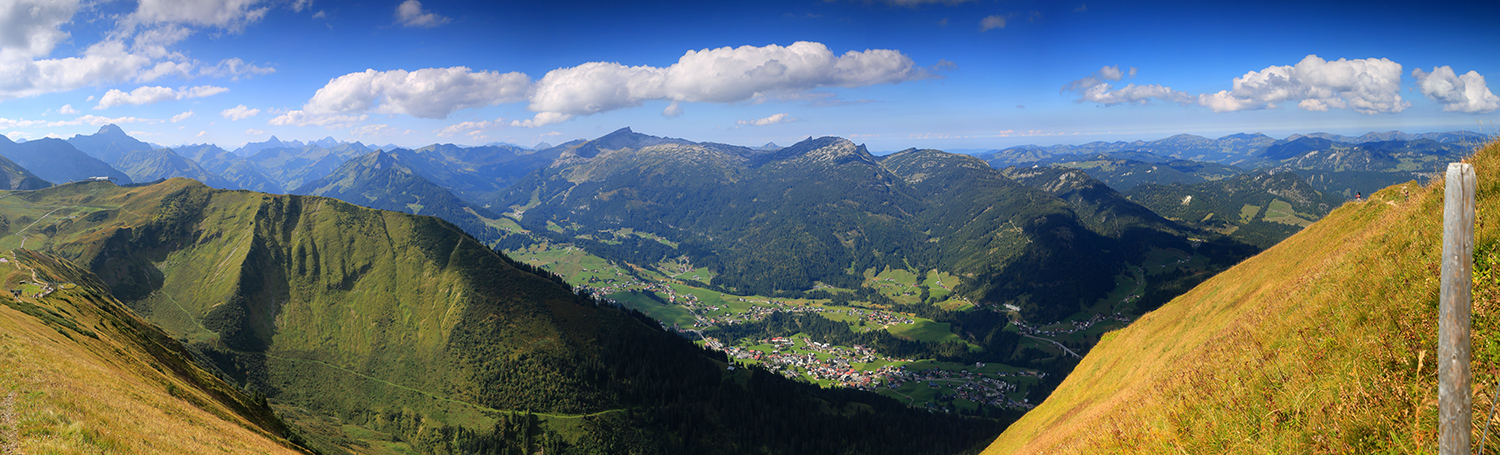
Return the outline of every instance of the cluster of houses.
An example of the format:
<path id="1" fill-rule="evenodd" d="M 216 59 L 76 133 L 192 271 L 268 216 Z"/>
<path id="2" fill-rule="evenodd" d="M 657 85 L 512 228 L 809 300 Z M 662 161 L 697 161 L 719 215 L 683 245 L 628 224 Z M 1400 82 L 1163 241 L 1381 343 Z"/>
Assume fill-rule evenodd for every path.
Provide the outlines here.
<path id="1" fill-rule="evenodd" d="M 45 298 L 56 290 L 51 284 L 39 280 L 33 283 L 41 289 L 41 292 L 29 296 L 34 299 L 38 299 Z M 19 289 L 11 289 L 10 292 L 13 298 L 19 298 L 23 296 L 23 291 Z M 24 280 L 17 283 L 24 286 L 30 282 Z"/>
<path id="2" fill-rule="evenodd" d="M 1045 335 L 1049 336 L 1070 334 L 1087 330 L 1100 322 L 1109 321 L 1117 321 L 1127 323 L 1133 322 L 1131 317 L 1121 314 L 1113 314 L 1109 315 L 1095 314 L 1091 319 L 1071 322 L 1071 327 L 1062 327 L 1042 328 L 1048 326 L 1037 326 L 1028 324 L 1018 319 L 1013 322 L 1022 334 L 1041 336 Z M 1061 323 L 1048 325 L 1053 327 Z"/>
<path id="3" fill-rule="evenodd" d="M 1013 400 L 1006 394 L 1018 390 L 1016 383 L 999 379 L 1005 377 L 1025 377 L 1042 378 L 1046 376 L 1044 372 L 1025 370 L 1015 372 L 983 373 L 972 372 L 966 369 L 956 372 L 941 369 L 909 370 L 904 365 L 893 369 L 887 386 L 893 390 L 898 389 L 908 382 L 915 382 L 934 389 L 946 387 L 953 389 L 954 397 L 989 406 L 1007 408 L 1031 409 L 1034 405 L 1029 403 L 1027 399 Z M 984 364 L 978 363 L 975 368 L 982 368 Z"/>
<path id="4" fill-rule="evenodd" d="M 856 316 L 862 320 L 871 323 L 881 325 L 890 325 L 913 324 L 916 323 L 912 318 L 900 313 L 894 313 L 882 310 L 867 310 L 852 308 L 845 311 L 848 314 Z"/>
<path id="5" fill-rule="evenodd" d="M 827 381 L 837 386 L 872 390 L 880 384 L 889 380 L 888 376 L 893 370 L 889 367 L 868 371 L 857 370 L 853 364 L 873 362 L 877 360 L 896 361 L 909 361 L 909 359 L 892 359 L 884 357 L 863 346 L 849 348 L 816 342 L 806 338 L 791 338 L 779 337 L 760 340 L 761 344 L 772 345 L 770 352 L 737 346 L 725 346 L 721 341 L 707 336 L 704 341 L 709 348 L 724 351 L 730 358 L 757 361 L 768 370 L 791 378 L 804 377 L 814 381 Z"/>

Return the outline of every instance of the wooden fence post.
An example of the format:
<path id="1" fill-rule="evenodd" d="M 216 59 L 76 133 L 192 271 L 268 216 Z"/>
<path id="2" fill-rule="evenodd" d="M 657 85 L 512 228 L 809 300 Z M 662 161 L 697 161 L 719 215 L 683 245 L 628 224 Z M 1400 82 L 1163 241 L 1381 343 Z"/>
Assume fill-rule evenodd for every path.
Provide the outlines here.
<path id="1" fill-rule="evenodd" d="M 1474 243 L 1475 199 L 1476 178 L 1472 165 L 1463 163 L 1450 163 L 1446 175 L 1444 214 L 1438 349 L 1439 400 L 1439 434 L 1438 447 L 1440 455 L 1471 454 L 1471 411 L 1472 401 L 1470 361 L 1471 353 L 1471 320 L 1472 262 Z"/>

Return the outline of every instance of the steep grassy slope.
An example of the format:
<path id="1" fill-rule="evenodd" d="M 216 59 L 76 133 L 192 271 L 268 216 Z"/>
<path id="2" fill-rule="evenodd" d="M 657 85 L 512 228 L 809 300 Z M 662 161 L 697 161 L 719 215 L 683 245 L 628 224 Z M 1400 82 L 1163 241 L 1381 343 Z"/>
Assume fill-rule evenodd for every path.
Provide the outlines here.
<path id="1" fill-rule="evenodd" d="M 932 415 L 868 393 L 819 390 L 758 369 L 727 371 L 725 361 L 662 329 L 643 315 L 601 305 L 559 284 L 560 280 L 529 272 L 437 218 L 368 209 L 325 198 L 213 190 L 184 178 L 126 189 L 104 182 L 67 185 L 0 198 L 0 216 L 32 219 L 26 245 L 70 258 L 94 271 L 120 300 L 204 353 L 231 376 L 284 405 L 394 435 L 426 452 L 627 453 L 830 453 L 852 446 L 862 453 L 952 453 L 972 447 L 994 433 L 998 422 Z M 335 435 L 318 443 L 329 451 L 360 450 Z M 907 427 L 921 430 L 922 437 L 899 434 Z M 549 425 L 536 427 L 533 416 L 546 417 Z"/>
<path id="2" fill-rule="evenodd" d="M 5 252 L 6 263 L 0 263 L 0 282 L 7 289 L 24 291 L 20 297 L 0 296 L 0 451 L 11 453 L 298 453 L 302 450 L 283 439 L 289 434 L 264 403 L 197 367 L 183 346 L 112 299 L 103 284 L 90 274 L 66 262 L 27 250 Z"/>
<path id="3" fill-rule="evenodd" d="M 1345 204 L 1320 221 L 1265 252 L 1217 276 L 1123 329 L 1105 337 L 1048 400 L 1006 431 L 985 453 L 1405 453 L 1434 451 L 1437 426 L 1435 348 L 1443 190 L 1440 182 L 1425 188 L 1410 183 L 1388 188 L 1363 201 Z M 1500 209 L 1500 144 L 1492 144 L 1471 157 L 1479 177 L 1473 308 L 1475 422 L 1480 424 L 1493 401 L 1500 356 L 1500 227 L 1493 215 Z M 1490 447 L 1500 443 L 1493 431 Z"/>

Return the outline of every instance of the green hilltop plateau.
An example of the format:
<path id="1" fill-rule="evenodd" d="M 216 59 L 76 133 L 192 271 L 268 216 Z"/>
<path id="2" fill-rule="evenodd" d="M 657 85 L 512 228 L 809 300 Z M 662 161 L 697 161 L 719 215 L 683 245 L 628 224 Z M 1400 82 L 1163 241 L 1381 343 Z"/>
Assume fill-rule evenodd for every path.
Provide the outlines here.
<path id="1" fill-rule="evenodd" d="M 1413 182 L 1396 185 L 1332 210 L 1327 216 L 1279 244 L 1205 282 L 1121 330 L 1107 334 L 1048 399 L 1009 428 L 984 453 L 1410 453 L 1435 451 L 1437 422 L 1436 345 L 1444 185 L 1437 181 L 1424 187 Z M 1500 144 L 1491 143 L 1469 158 L 1479 176 L 1473 299 L 1474 443 L 1495 397 L 1500 356 L 1500 225 L 1493 216 L 1500 208 Z M 1489 447 L 1500 446 L 1500 432 L 1491 431 Z"/>

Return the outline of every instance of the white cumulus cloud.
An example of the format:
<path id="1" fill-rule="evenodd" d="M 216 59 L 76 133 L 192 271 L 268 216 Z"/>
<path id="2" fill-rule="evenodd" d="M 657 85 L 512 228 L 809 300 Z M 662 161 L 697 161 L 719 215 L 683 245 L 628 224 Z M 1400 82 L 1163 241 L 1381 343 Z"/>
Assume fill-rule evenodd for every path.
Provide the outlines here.
<path id="1" fill-rule="evenodd" d="M 196 28 L 214 28 L 236 32 L 264 17 L 269 8 L 270 0 L 142 0 L 134 2 L 134 11 L 120 15 L 102 14 L 88 2 L 76 0 L 2 0 L 0 4 L 0 101 L 73 90 L 87 86 L 126 81 L 143 83 L 171 76 L 187 78 L 198 75 L 238 77 L 248 74 L 264 74 L 272 69 L 241 63 L 236 66 L 237 59 L 226 60 L 216 67 L 201 69 L 199 62 L 172 48 L 194 33 Z M 95 42 L 73 43 L 82 50 L 73 55 L 53 57 L 52 53 L 60 43 L 77 38 L 64 31 L 65 24 L 104 22 L 103 28 L 112 30 Z M 91 15 L 74 17 L 85 12 Z"/>
<path id="2" fill-rule="evenodd" d="M 927 69 L 916 66 L 911 59 L 897 50 L 875 49 L 835 54 L 822 43 L 798 42 L 791 45 L 746 46 L 689 51 L 669 67 L 629 66 L 612 62 L 591 62 L 550 71 L 534 84 L 527 75 L 516 72 L 475 71 L 465 67 L 378 71 L 372 69 L 333 78 L 299 109 L 273 119 L 278 124 L 306 125 L 328 116 L 345 116 L 369 112 L 411 115 L 424 118 L 445 118 L 458 110 L 525 101 L 535 117 L 511 122 L 511 126 L 534 127 L 558 123 L 583 115 L 638 106 L 648 101 L 670 101 L 661 114 L 670 118 L 683 114 L 683 102 L 733 103 L 770 98 L 790 99 L 813 90 L 832 87 L 857 87 L 896 83 L 937 77 Z"/>
<path id="3" fill-rule="evenodd" d="M 260 113 L 260 109 L 253 109 L 241 104 L 241 105 L 221 111 L 220 115 L 225 118 L 234 121 L 243 120 L 243 119 L 252 117 Z"/>
<path id="4" fill-rule="evenodd" d="M 139 24 L 188 24 L 221 28 L 233 32 L 241 32 L 246 25 L 259 21 L 269 12 L 269 7 L 257 7 L 263 0 L 140 0 L 137 10 L 127 18 L 127 22 Z"/>
<path id="5" fill-rule="evenodd" d="M 116 89 L 111 89 L 102 97 L 95 109 L 104 109 L 115 106 L 124 105 L 140 105 L 156 103 L 163 101 L 205 97 L 227 92 L 228 88 L 212 86 L 203 86 L 175 89 L 157 86 L 144 86 L 127 93 Z"/>
<path id="6" fill-rule="evenodd" d="M 790 116 L 786 113 L 778 113 L 764 118 L 752 120 L 740 120 L 736 123 L 740 125 L 759 126 L 771 125 L 779 123 L 794 122 L 799 120 Z"/>
<path id="7" fill-rule="evenodd" d="M 404 70 L 376 71 L 372 69 L 336 77 L 316 92 L 303 108 L 307 114 L 322 115 L 372 111 L 380 113 L 399 113 L 424 118 L 445 118 L 456 110 L 525 100 L 530 83 L 529 77 L 519 72 L 503 73 L 488 71 L 473 71 L 465 67 L 422 69 L 408 72 Z"/>
<path id="8" fill-rule="evenodd" d="M 194 115 L 194 110 L 188 110 L 172 117 L 170 120 L 171 123 L 176 123 L 188 119 Z"/>
<path id="9" fill-rule="evenodd" d="M 1189 94 L 1156 84 L 1141 85 L 1131 84 L 1115 89 L 1109 81 L 1120 81 L 1126 73 L 1117 66 L 1106 66 L 1097 71 L 1094 75 L 1073 81 L 1063 87 L 1062 92 L 1078 94 L 1078 102 L 1092 102 L 1105 105 L 1126 104 L 1146 104 L 1154 100 L 1160 100 L 1185 104 L 1191 104 L 1194 98 Z M 1135 73 L 1135 68 L 1129 68 L 1129 74 L 1133 77 Z"/>
<path id="10" fill-rule="evenodd" d="M 79 112 L 69 104 L 66 104 L 59 108 L 58 112 L 65 115 L 76 114 Z"/>
<path id="11" fill-rule="evenodd" d="M 57 44 L 69 38 L 69 33 L 62 31 L 60 26 L 70 21 L 80 6 L 78 0 L 8 0 L 0 3 L 0 60 L 25 59 L 49 55 Z"/>
<path id="12" fill-rule="evenodd" d="M 423 10 L 421 4 L 418 0 L 406 0 L 398 6 L 395 14 L 397 22 L 406 27 L 422 27 L 427 28 L 436 27 L 449 22 L 449 18 L 442 16 Z"/>
<path id="13" fill-rule="evenodd" d="M 122 42 L 116 41 L 103 41 L 89 46 L 80 57 L 32 60 L 28 58 L 0 59 L 0 100 L 33 96 L 48 93 L 72 90 L 100 82 L 126 80 L 138 77 L 151 63 L 151 59 L 143 55 L 130 53 Z"/>
<path id="14" fill-rule="evenodd" d="M 533 123 L 542 124 L 547 120 L 637 106 L 648 100 L 725 103 L 745 101 L 759 96 L 791 94 L 826 87 L 855 87 L 902 82 L 933 77 L 927 70 L 917 67 L 909 57 L 895 50 L 873 49 L 836 55 L 822 43 L 797 42 L 789 46 L 770 45 L 762 47 L 748 46 L 689 51 L 670 67 L 630 66 L 609 62 L 592 62 L 551 71 L 538 81 L 530 100 L 529 109 L 539 113 Z M 682 109 L 669 107 L 665 115 L 680 114 Z"/>
<path id="15" fill-rule="evenodd" d="M 1129 84 L 1116 90 L 1109 82 L 1136 76 L 1136 67 L 1123 71 L 1117 66 L 1105 66 L 1091 76 L 1073 81 L 1063 87 L 1063 93 L 1077 93 L 1079 102 L 1094 102 L 1104 105 L 1127 104 L 1145 104 L 1155 100 L 1202 105 L 1216 112 L 1277 108 L 1279 103 L 1295 103 L 1301 109 L 1312 111 L 1326 111 L 1332 109 L 1347 109 L 1366 114 L 1397 113 L 1410 106 L 1399 94 L 1402 71 L 1401 64 L 1382 58 L 1327 61 L 1315 55 L 1309 55 L 1295 65 L 1270 67 L 1234 78 L 1232 90 L 1192 95 L 1157 84 L 1141 85 Z"/>
<path id="16" fill-rule="evenodd" d="M 1419 68 L 1413 70 L 1412 76 L 1417 79 L 1418 90 L 1424 95 L 1443 104 L 1444 111 L 1470 113 L 1488 113 L 1500 108 L 1500 99 L 1487 86 L 1485 78 L 1477 72 L 1472 70 L 1462 75 L 1457 75 L 1450 66 L 1440 66 L 1427 73 Z"/>
<path id="17" fill-rule="evenodd" d="M 1259 71 L 1251 71 L 1233 80 L 1233 89 L 1199 96 L 1199 103 L 1217 112 L 1271 108 L 1277 103 L 1296 101 L 1301 109 L 1316 111 L 1332 109 L 1347 109 L 1366 114 L 1400 112 L 1410 105 L 1399 94 L 1402 69 L 1401 65 L 1385 58 L 1327 61 L 1315 55 L 1309 55 L 1293 66 L 1272 66 Z"/>

